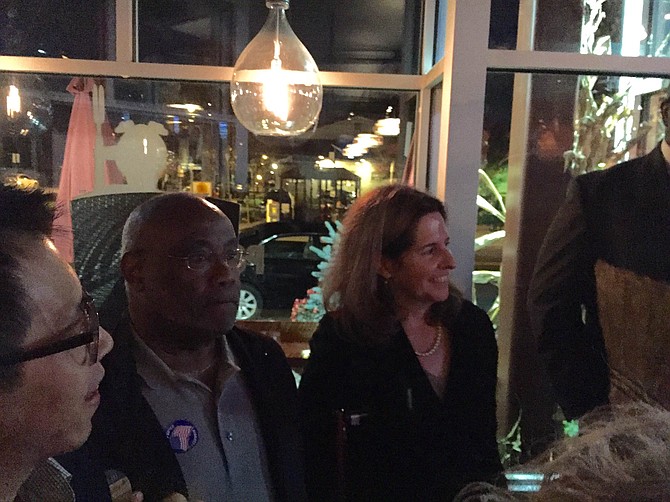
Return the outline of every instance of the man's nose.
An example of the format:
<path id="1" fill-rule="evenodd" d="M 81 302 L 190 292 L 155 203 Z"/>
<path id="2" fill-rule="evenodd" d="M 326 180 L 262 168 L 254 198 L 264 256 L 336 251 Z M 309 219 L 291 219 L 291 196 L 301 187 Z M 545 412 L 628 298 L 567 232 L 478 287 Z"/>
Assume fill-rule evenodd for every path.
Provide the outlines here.
<path id="1" fill-rule="evenodd" d="M 213 273 L 217 279 L 221 279 L 226 280 L 234 279 L 239 276 L 240 270 L 234 265 L 230 263 L 223 257 L 218 257 L 213 264 L 211 271 L 212 275 Z"/>

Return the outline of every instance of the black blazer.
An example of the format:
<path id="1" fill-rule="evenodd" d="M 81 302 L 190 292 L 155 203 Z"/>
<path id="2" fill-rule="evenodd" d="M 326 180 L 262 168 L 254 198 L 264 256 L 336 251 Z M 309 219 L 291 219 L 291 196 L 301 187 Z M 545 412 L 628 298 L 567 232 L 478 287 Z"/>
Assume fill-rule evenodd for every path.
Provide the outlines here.
<path id="1" fill-rule="evenodd" d="M 308 493 L 311 501 L 341 500 L 344 494 L 347 500 L 411 501 L 450 500 L 469 481 L 490 480 L 501 470 L 496 441 L 495 389 L 496 385 L 497 349 L 493 328 L 486 313 L 465 300 L 461 310 L 450 330 L 452 337 L 452 359 L 445 396 L 442 400 L 436 395 L 403 331 L 399 329 L 386 345 L 368 348 L 344 339 L 338 322 L 329 314 L 323 318 L 311 341 L 312 352 L 302 377 L 299 391 L 306 440 Z M 336 448 L 337 412 L 343 410 L 347 427 L 346 450 L 346 494 L 338 493 L 338 466 Z"/>
<path id="2" fill-rule="evenodd" d="M 658 280 L 670 281 L 670 177 L 659 145 L 650 154 L 602 171 L 585 174 L 571 181 L 566 199 L 549 228 L 538 257 L 529 291 L 529 313 L 539 352 L 544 359 L 557 401 L 568 419 L 578 417 L 598 405 L 608 403 L 609 381 L 606 352 L 598 318 L 594 269 L 595 262 L 600 258 L 612 265 Z"/>
<path id="3" fill-rule="evenodd" d="M 106 469 L 114 468 L 128 475 L 134 490 L 143 490 L 146 502 L 156 501 L 174 491 L 189 495 L 177 460 L 168 443 L 158 420 L 142 395 L 140 383 L 130 345 L 131 335 L 129 319 L 125 317 L 113 332 L 115 346 L 103 361 L 107 373 L 100 387 L 101 404 L 93 419 L 93 431 L 86 447 Z M 294 379 L 282 350 L 272 339 L 234 327 L 226 336 L 250 391 L 265 445 L 274 494 L 278 501 L 292 502 L 305 500 L 303 448 L 297 418 L 297 392 Z"/>

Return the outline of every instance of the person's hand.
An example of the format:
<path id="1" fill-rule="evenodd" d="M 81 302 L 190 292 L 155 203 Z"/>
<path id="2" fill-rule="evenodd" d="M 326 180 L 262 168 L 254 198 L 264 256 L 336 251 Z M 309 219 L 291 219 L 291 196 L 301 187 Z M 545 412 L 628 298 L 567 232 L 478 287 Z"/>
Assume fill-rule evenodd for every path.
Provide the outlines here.
<path id="1" fill-rule="evenodd" d="M 180 493 L 176 492 L 175 492 L 163 498 L 161 502 L 188 502 L 188 501 L 184 495 Z"/>
<path id="2" fill-rule="evenodd" d="M 144 502 L 144 494 L 140 491 L 136 491 L 134 492 L 127 492 L 126 494 L 122 494 L 117 496 L 112 499 L 113 502 Z"/>

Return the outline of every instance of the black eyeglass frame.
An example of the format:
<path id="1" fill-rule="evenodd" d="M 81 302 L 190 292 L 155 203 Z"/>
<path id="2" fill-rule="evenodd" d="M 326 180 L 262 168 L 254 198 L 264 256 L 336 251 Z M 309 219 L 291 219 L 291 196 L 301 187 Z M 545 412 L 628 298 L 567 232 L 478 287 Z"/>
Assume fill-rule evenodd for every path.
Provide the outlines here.
<path id="1" fill-rule="evenodd" d="M 87 351 L 87 360 L 81 364 L 91 366 L 97 362 L 99 350 L 99 321 L 97 312 L 92 298 L 88 293 L 84 292 L 82 296 L 82 300 L 79 307 L 86 316 L 86 322 L 91 325 L 85 332 L 32 349 L 15 351 L 5 354 L 0 354 L 0 366 L 4 367 L 18 364 L 60 353 L 85 345 L 90 345 Z"/>
<path id="2" fill-rule="evenodd" d="M 210 250 L 207 250 L 208 260 L 210 260 L 214 257 L 218 257 L 218 259 L 224 262 L 228 268 L 243 271 L 247 263 L 245 258 L 247 254 L 245 250 L 241 248 L 236 248 L 234 254 L 229 258 L 221 259 L 217 254 Z M 201 272 L 210 268 L 215 263 L 211 261 L 206 262 L 206 266 L 202 267 L 192 266 L 191 261 L 196 255 L 204 253 L 200 251 L 186 256 L 179 256 L 168 254 L 169 259 L 170 258 L 184 261 L 187 268 L 194 271 Z M 238 261 L 234 266 L 230 264 L 231 261 Z"/>

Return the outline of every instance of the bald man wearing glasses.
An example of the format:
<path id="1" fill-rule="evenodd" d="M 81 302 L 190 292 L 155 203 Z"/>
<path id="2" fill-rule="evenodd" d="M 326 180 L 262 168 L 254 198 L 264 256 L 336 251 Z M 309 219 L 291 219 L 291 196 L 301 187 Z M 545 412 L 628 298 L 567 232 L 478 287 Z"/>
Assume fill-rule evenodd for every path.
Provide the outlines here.
<path id="1" fill-rule="evenodd" d="M 74 499 L 69 483 L 70 474 L 51 457 L 74 450 L 83 444 L 91 431 L 91 419 L 100 401 L 98 386 L 105 373 L 99 360 L 113 348 L 110 334 L 99 328 L 97 314 L 90 298 L 83 290 L 74 270 L 60 257 L 49 238 L 53 217 L 53 199 L 39 190 L 28 191 L 0 185 L 0 501 L 32 500 L 65 502 Z"/>
<path id="2" fill-rule="evenodd" d="M 231 221 L 216 206 L 194 195 L 181 192 L 160 195 L 143 203 L 131 213 L 123 229 L 121 267 L 128 299 L 128 315 L 109 328 L 117 345 L 105 362 L 107 374 L 101 386 L 102 404 L 94 422 L 92 440 L 107 467 L 120 470 L 128 476 L 133 487 L 143 492 L 146 500 L 160 500 L 174 491 L 191 500 L 216 501 L 275 501 L 298 502 L 306 499 L 303 476 L 302 444 L 297 423 L 297 390 L 289 365 L 279 345 L 270 338 L 234 327 L 240 293 L 240 274 L 245 264 Z"/>

